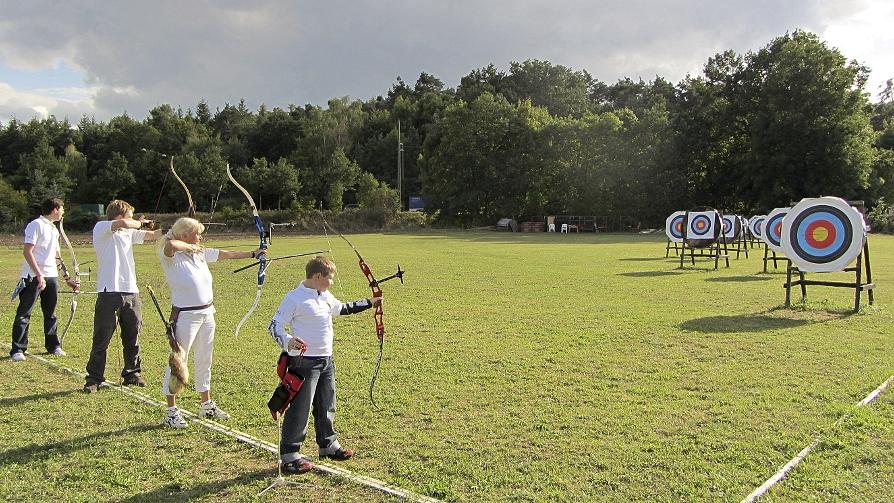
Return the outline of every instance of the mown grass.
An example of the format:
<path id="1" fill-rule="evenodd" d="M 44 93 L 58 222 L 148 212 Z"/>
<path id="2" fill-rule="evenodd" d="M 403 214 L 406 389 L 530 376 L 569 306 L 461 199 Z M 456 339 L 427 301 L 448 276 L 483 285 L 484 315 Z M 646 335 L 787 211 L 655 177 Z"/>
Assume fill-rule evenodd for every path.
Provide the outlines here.
<path id="1" fill-rule="evenodd" d="M 811 287 L 809 303 L 783 310 L 783 272 L 764 273 L 757 253 L 716 271 L 705 260 L 678 270 L 678 260 L 666 259 L 661 236 L 452 233 L 349 236 L 379 276 L 390 274 L 398 261 L 407 271 L 406 284 L 385 283 L 385 355 L 376 389 L 377 409 L 366 398 L 377 346 L 369 313 L 335 321 L 339 393 L 337 426 L 344 444 L 359 451 L 348 469 L 426 495 L 449 500 L 736 501 L 747 495 L 821 432 L 830 437 L 768 500 L 894 500 L 894 487 L 877 478 L 894 470 L 890 396 L 859 412 L 833 432 L 827 428 L 894 372 L 891 302 L 886 286 L 893 282 L 894 237 L 870 236 L 877 301 L 851 316 L 852 290 Z M 89 396 L 65 393 L 42 400 L 40 410 L 60 411 L 70 419 L 58 423 L 62 437 L 107 436 L 96 452 L 79 444 L 55 450 L 61 456 L 102 459 L 106 466 L 135 466 L 125 453 L 132 443 L 158 444 L 173 438 L 201 447 L 180 449 L 174 457 L 165 448 L 145 447 L 135 470 L 187 460 L 193 467 L 219 451 L 234 459 L 195 482 L 212 488 L 196 495 L 238 499 L 254 493 L 266 481 L 243 474 L 272 473 L 273 460 L 194 427 L 187 433 L 150 429 L 103 436 L 133 424 L 159 424 L 162 411 L 107 392 Z M 271 267 L 259 309 L 237 340 L 232 331 L 254 298 L 254 274 L 230 275 L 232 262 L 214 265 L 218 325 L 213 382 L 216 401 L 233 415 L 230 425 L 274 443 L 277 437 L 264 404 L 276 383 L 273 368 L 278 351 L 264 331 L 284 292 L 301 280 L 304 261 L 279 261 Z M 3 382 L 14 383 L 3 412 L 20 409 L 10 399 L 79 388 L 80 382 L 30 363 L 16 365 L 2 360 Z M 157 394 L 167 350 L 159 318 L 144 305 L 143 373 Z M 72 485 L 85 499 L 114 500 L 110 473 L 85 461 L 74 471 L 61 463 L 52 470 L 66 477 L 85 477 Z M 336 238 L 331 244 L 341 277 L 333 292 L 344 301 L 368 296 L 352 250 Z M 82 304 L 66 344 L 65 364 L 82 370 L 91 345 L 92 301 L 81 295 Z M 2 421 L 7 452 L 26 449 L 50 429 L 30 417 L 38 411 Z M 2 469 L 5 477 L 21 478 L 20 499 L 41 499 L 41 471 L 48 472 L 49 459 L 39 457 L 21 470 Z M 316 476 L 304 479 L 312 486 L 308 498 L 370 499 L 368 490 Z M 142 246 L 137 256 L 139 279 L 167 292 L 152 246 Z M 270 251 L 276 255 L 330 247 L 324 237 L 278 237 Z M 20 250 L 8 247 L 2 255 L 3 283 L 11 287 L 18 269 Z M 130 498 L 144 492 L 156 496 L 166 482 L 142 486 L 125 483 Z M 112 345 L 107 378 L 114 379 L 120 369 L 120 342 Z M 90 407 L 121 407 L 104 423 Z M 2 323 L 9 327 L 15 305 L 3 299 Z M 190 391 L 181 401 L 190 410 L 197 409 L 197 395 Z M 78 247 L 82 261 L 92 257 L 90 246 Z M 63 299 L 58 315 L 68 317 Z M 41 347 L 39 330 L 31 346 Z M 312 439 L 304 451 L 315 455 Z M 60 387 L 44 390 L 49 379 Z M 844 273 L 823 276 L 846 280 Z"/>

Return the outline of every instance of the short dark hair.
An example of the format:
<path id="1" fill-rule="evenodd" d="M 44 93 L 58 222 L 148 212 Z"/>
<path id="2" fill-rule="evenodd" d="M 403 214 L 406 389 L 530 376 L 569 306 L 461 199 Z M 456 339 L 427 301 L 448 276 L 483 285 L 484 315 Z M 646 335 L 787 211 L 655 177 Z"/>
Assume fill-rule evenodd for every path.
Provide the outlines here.
<path id="1" fill-rule="evenodd" d="M 56 209 L 64 206 L 64 202 L 60 198 L 55 197 L 44 200 L 41 206 L 41 215 L 47 215 L 51 213 Z"/>

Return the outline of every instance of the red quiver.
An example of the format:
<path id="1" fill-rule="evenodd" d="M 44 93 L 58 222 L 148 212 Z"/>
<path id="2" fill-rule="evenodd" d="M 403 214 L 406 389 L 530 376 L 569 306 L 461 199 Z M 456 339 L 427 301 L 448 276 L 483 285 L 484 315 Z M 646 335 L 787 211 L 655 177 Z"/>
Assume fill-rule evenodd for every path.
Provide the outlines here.
<path id="1" fill-rule="evenodd" d="M 277 367 L 277 373 L 281 380 L 267 404 L 270 410 L 274 420 L 278 420 L 280 415 L 284 413 L 294 399 L 304 382 L 303 377 L 288 370 L 289 357 L 288 353 L 284 352 L 280 355 Z"/>

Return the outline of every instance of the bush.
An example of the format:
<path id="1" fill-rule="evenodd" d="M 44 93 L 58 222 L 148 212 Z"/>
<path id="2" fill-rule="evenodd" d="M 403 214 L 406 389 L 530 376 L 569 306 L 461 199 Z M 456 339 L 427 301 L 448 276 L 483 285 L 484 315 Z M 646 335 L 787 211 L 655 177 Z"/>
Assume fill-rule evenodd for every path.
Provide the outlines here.
<path id="1" fill-rule="evenodd" d="M 894 232 L 894 208 L 886 202 L 884 198 L 880 198 L 872 210 L 868 214 L 869 223 L 873 232 L 880 232 L 889 233 Z"/>

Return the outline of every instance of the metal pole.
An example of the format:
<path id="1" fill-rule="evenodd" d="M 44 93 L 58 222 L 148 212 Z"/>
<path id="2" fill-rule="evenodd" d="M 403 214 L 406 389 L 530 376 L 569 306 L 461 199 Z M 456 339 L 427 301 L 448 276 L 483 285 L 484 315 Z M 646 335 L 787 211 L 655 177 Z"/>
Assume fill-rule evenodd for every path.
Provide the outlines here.
<path id="1" fill-rule="evenodd" d="M 403 210 L 402 184 L 403 168 L 403 145 L 401 141 L 401 127 L 400 120 L 398 120 L 398 141 L 397 164 L 397 180 L 399 199 L 399 210 Z"/>

